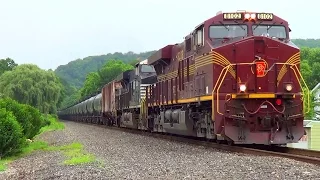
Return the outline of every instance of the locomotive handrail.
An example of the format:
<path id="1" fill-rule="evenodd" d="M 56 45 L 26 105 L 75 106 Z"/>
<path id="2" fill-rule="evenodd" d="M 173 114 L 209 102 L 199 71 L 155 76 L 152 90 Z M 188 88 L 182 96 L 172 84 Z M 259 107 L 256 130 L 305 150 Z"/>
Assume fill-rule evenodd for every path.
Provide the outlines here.
<path id="1" fill-rule="evenodd" d="M 308 113 L 310 110 L 310 91 L 302 75 L 298 69 L 295 63 L 294 66 L 299 74 L 299 75 L 301 78 L 303 82 L 306 87 L 307 91 L 307 107 L 308 107 L 306 112 L 304 113 Z M 303 90 L 303 89 L 300 81 L 296 72 L 293 68 L 292 65 L 290 68 L 294 71 L 296 78 L 297 78 L 300 85 L 302 92 Z"/>
<path id="2" fill-rule="evenodd" d="M 216 91 L 217 97 L 216 104 L 217 112 L 221 115 L 225 115 L 219 111 L 219 91 L 221 87 L 222 83 L 225 78 L 228 71 L 231 66 L 240 65 L 254 65 L 255 63 L 253 62 L 251 63 L 242 63 L 230 64 L 224 67 L 220 73 L 219 77 L 218 78 L 212 91 L 212 105 L 214 104 L 214 94 L 217 87 L 217 93 Z M 289 65 L 290 67 L 293 71 L 295 75 L 300 86 L 302 92 L 303 92 L 303 88 L 299 77 L 298 76 L 296 72 L 297 70 L 303 82 L 306 87 L 307 91 L 307 107 L 308 107 L 306 112 L 307 114 L 310 110 L 310 92 L 308 87 L 306 84 L 304 79 L 298 69 L 296 65 L 297 64 L 289 63 L 275 63 L 266 71 L 268 71 L 275 65 Z M 212 118 L 214 118 L 214 113 L 212 113 Z M 221 79 L 221 81 L 218 86 L 218 83 L 220 80 Z M 213 109 L 214 111 L 214 106 L 212 106 L 212 111 Z M 223 74 L 224 74 L 222 79 L 221 77 L 222 75 Z M 296 70 L 294 69 L 293 66 L 297 69 Z M 304 97 L 304 94 L 301 95 Z"/>
<path id="3" fill-rule="evenodd" d="M 146 98 L 144 98 L 146 97 L 142 98 L 140 103 L 141 107 L 140 110 L 140 114 L 142 119 L 147 118 L 148 115 L 147 114 L 148 112 L 146 104 Z"/>
<path id="4" fill-rule="evenodd" d="M 229 69 L 232 65 L 231 63 L 230 65 L 229 65 L 224 68 L 223 69 L 221 73 L 220 74 L 222 73 L 224 69 L 226 69 L 225 74 L 224 72 L 223 78 L 220 83 L 217 90 L 217 112 L 221 115 L 222 115 L 224 114 L 220 112 L 219 109 L 219 90 L 222 84 L 222 83 L 226 76 Z M 218 83 L 218 79 L 216 83 L 217 84 Z M 221 77 L 220 75 L 219 77 Z"/>

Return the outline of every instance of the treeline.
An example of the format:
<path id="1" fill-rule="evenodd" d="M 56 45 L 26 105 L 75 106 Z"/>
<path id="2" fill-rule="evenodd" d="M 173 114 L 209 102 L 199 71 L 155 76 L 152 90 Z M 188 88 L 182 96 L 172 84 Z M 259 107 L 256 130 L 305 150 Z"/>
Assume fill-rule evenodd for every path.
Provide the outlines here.
<path id="1" fill-rule="evenodd" d="M 303 47 L 316 48 L 320 48 L 320 39 L 292 39 L 292 42 L 296 44 L 299 47 Z"/>
<path id="2" fill-rule="evenodd" d="M 52 70 L 48 70 L 48 71 L 41 69 L 37 66 L 32 64 L 26 64 L 18 65 L 11 59 L 1 59 L 0 62 L 1 66 L 0 72 L 3 72 L 0 75 L 0 94 L 9 97 L 18 101 L 19 103 L 28 104 L 39 109 L 43 113 L 48 113 L 55 114 L 63 99 L 64 99 L 65 91 L 60 79 L 56 75 Z"/>
<path id="3" fill-rule="evenodd" d="M 38 134 L 39 134 L 42 127 L 51 125 L 55 117 L 46 114 L 55 114 L 63 99 L 65 93 L 63 85 L 53 71 L 46 71 L 41 69 L 35 65 L 27 64 L 18 65 L 12 59 L 8 58 L 6 59 L 0 59 L 0 133 L 0 158 L 21 152 L 22 148 L 26 147 L 28 143 L 27 139 L 32 139 Z"/>
<path id="4" fill-rule="evenodd" d="M 126 63 L 129 63 L 134 60 L 143 60 L 149 57 L 154 51 L 148 51 L 150 52 L 136 53 L 131 52 L 123 53 L 117 52 L 113 53 L 109 53 L 105 55 L 95 56 L 90 56 L 83 59 L 77 59 L 68 63 L 68 64 L 64 65 L 60 65 L 55 71 L 55 73 L 69 83 L 69 85 L 76 88 L 76 89 L 80 89 L 82 87 L 88 73 L 98 71 L 102 66 L 106 64 L 108 60 L 120 60 Z"/>
<path id="5" fill-rule="evenodd" d="M 87 98 L 99 91 L 101 92 L 101 88 L 106 84 L 113 80 L 117 75 L 124 71 L 133 69 L 134 65 L 125 63 L 123 61 L 117 60 L 109 60 L 104 66 L 96 72 L 92 72 L 88 74 L 84 83 L 84 85 L 80 90 L 80 97 L 83 98 Z"/>

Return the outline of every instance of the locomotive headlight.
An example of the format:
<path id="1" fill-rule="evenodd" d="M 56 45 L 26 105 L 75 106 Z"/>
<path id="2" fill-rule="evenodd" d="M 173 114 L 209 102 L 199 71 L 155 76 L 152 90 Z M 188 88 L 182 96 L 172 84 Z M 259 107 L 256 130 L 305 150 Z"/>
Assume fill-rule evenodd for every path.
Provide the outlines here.
<path id="1" fill-rule="evenodd" d="M 240 84 L 240 92 L 245 92 L 246 88 L 246 85 L 244 84 Z"/>
<path id="2" fill-rule="evenodd" d="M 286 86 L 285 87 L 288 92 L 290 92 L 293 88 L 291 84 L 286 84 Z"/>
<path id="3" fill-rule="evenodd" d="M 256 14 L 253 13 L 253 14 L 246 13 L 244 16 L 245 19 L 255 19 L 256 18 Z"/>

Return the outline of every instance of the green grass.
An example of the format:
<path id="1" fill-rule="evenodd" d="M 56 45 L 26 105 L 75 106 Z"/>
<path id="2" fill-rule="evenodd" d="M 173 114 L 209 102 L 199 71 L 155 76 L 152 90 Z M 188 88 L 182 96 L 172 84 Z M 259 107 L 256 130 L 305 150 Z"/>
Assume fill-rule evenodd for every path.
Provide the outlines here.
<path id="1" fill-rule="evenodd" d="M 45 150 L 49 147 L 47 143 L 42 141 L 35 141 L 31 143 L 28 143 L 26 147 L 22 148 L 21 152 L 20 153 L 13 156 L 2 159 L 0 159 L 0 171 L 5 171 L 9 163 L 30 153 L 36 150 Z M 50 125 L 42 127 L 39 132 L 37 136 L 45 132 L 51 131 L 64 129 L 65 128 L 64 124 L 58 121 L 54 116 L 50 115 L 47 116 L 47 117 L 50 123 Z"/>
<path id="2" fill-rule="evenodd" d="M 68 165 L 75 165 L 79 164 L 90 163 L 96 161 L 96 157 L 94 155 L 84 152 L 83 147 L 83 145 L 79 143 L 73 143 L 68 145 L 58 146 L 49 146 L 47 142 L 37 140 L 30 143 L 20 151 L 22 152 L 14 156 L 2 159 L 0 159 L 0 171 L 5 171 L 9 163 L 28 154 L 32 153 L 32 152 L 37 150 L 50 151 L 62 151 L 66 157 L 66 158 L 63 163 L 63 164 Z M 63 123 L 58 121 L 54 116 L 50 115 L 46 116 L 50 122 L 50 125 L 41 128 L 38 135 L 37 136 L 45 132 L 60 130 L 64 129 L 65 127 Z"/>
<path id="3" fill-rule="evenodd" d="M 47 116 L 47 117 L 50 123 L 50 125 L 49 126 L 45 126 L 40 129 L 39 134 L 41 134 L 45 132 L 51 131 L 60 130 L 64 129 L 65 127 L 63 123 L 58 121 L 54 116 L 50 115 Z"/>
<path id="4" fill-rule="evenodd" d="M 27 146 L 28 147 L 23 148 L 21 153 L 18 155 L 0 160 L 0 171 L 5 171 L 7 167 L 8 163 L 9 163 L 32 152 L 37 150 L 50 151 L 59 151 L 63 152 L 66 157 L 66 158 L 63 163 L 63 164 L 68 165 L 75 165 L 89 163 L 94 162 L 96 161 L 96 157 L 94 155 L 84 152 L 83 147 L 83 145 L 79 143 L 73 143 L 68 145 L 58 146 L 48 146 L 47 142 L 41 141 L 35 141 L 31 143 Z"/>
<path id="5" fill-rule="evenodd" d="M 49 145 L 45 142 L 41 141 L 37 141 L 30 143 L 20 151 L 22 152 L 14 156 L 5 158 L 0 160 L 0 171 L 5 171 L 7 167 L 8 163 L 9 163 L 30 153 L 36 150 L 43 150 L 47 148 L 48 146 Z"/>
<path id="6" fill-rule="evenodd" d="M 73 143 L 69 145 L 59 146 L 52 146 L 46 149 L 49 150 L 56 150 L 63 151 L 65 156 L 68 158 L 63 162 L 63 163 L 67 165 L 73 165 L 89 163 L 96 161 L 96 157 L 94 155 L 84 152 L 83 147 L 83 145 L 79 143 Z"/>
<path id="7" fill-rule="evenodd" d="M 9 162 L 10 161 L 3 159 L 5 160 L 0 160 L 0 172 L 3 171 L 5 171 L 7 169 L 7 165 Z"/>

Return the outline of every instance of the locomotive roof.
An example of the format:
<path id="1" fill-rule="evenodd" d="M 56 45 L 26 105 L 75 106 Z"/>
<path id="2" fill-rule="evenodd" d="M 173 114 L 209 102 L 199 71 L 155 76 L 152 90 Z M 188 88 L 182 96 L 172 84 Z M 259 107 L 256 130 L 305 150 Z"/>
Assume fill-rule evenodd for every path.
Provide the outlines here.
<path id="1" fill-rule="evenodd" d="M 215 21 L 223 21 L 223 18 L 224 14 L 234 14 L 238 13 L 243 14 L 243 15 L 248 13 L 249 14 L 271 14 L 273 18 L 272 20 L 285 23 L 286 25 L 287 21 L 272 13 L 262 12 L 247 11 L 241 10 L 242 11 L 237 10 L 239 11 L 234 11 L 224 12 L 220 11 L 216 13 L 216 15 L 205 20 L 196 26 L 195 27 L 194 29 L 196 29 L 204 25 L 209 23 L 210 24 L 214 22 Z M 193 29 L 186 37 L 184 38 L 188 38 L 188 37 L 193 34 Z"/>

